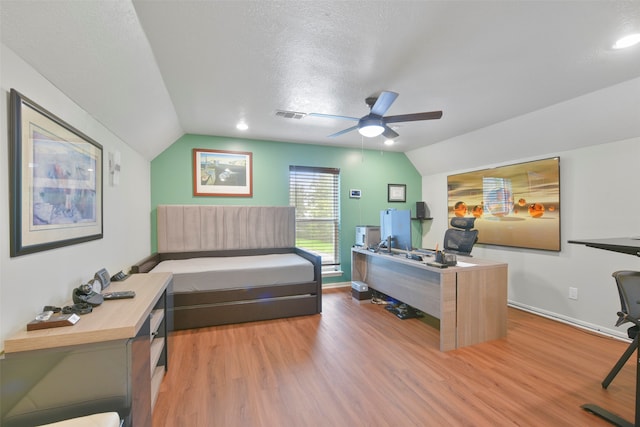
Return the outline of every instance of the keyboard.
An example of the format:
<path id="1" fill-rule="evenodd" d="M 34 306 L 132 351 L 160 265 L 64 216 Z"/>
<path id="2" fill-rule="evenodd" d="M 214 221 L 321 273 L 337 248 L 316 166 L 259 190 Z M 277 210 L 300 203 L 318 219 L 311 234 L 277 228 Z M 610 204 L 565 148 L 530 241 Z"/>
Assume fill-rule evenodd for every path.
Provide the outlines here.
<path id="1" fill-rule="evenodd" d="M 434 256 L 435 252 L 435 250 L 422 249 L 421 248 L 417 249 L 416 249 L 413 251 L 423 255 L 424 256 L 430 257 Z"/>

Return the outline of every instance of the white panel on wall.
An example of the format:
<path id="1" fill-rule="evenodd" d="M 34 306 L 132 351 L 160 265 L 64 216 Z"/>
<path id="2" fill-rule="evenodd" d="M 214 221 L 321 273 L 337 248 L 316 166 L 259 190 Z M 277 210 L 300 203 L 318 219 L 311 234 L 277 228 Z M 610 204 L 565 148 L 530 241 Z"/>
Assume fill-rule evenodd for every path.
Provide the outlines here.
<path id="1" fill-rule="evenodd" d="M 407 156 L 422 176 L 455 170 L 471 170 L 480 169 L 492 164 L 497 165 L 511 163 L 523 158 L 541 158 L 545 154 L 629 139 L 640 135 L 640 95 L 640 77 L 623 83 L 570 100 L 454 138 L 429 146 L 407 152 Z"/>
<path id="2" fill-rule="evenodd" d="M 70 124 L 102 145 L 104 153 L 120 151 L 122 166 L 120 181 L 127 185 L 109 186 L 107 156 L 103 155 L 103 211 L 104 237 L 99 240 L 13 258 L 9 257 L 9 238 L 8 173 L 0 173 L 0 240 L 5 243 L 0 247 L 0 342 L 20 330 L 46 305 L 61 305 L 70 301 L 73 288 L 90 279 L 98 269 L 105 267 L 112 274 L 122 269 L 127 269 L 133 264 L 148 255 L 150 250 L 150 163 L 87 113 L 5 46 L 0 44 L 0 92 L 7 101 L 9 89 L 13 88 Z M 0 107 L 0 129 L 8 129 L 8 102 L 1 102 Z M 9 141 L 7 131 L 0 134 L 0 150 L 7 154 Z M 7 163 L 0 170 L 7 171 Z"/>

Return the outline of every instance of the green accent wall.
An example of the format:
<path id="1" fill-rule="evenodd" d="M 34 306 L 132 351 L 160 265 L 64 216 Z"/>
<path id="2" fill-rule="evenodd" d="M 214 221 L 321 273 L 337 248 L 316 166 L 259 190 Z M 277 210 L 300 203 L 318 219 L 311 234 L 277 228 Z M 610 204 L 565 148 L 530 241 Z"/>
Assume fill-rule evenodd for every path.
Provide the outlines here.
<path id="1" fill-rule="evenodd" d="M 415 202 L 421 200 L 422 188 L 422 178 L 404 153 L 325 146 L 188 134 L 180 138 L 151 162 L 151 251 L 157 251 L 156 218 L 156 207 L 161 204 L 177 204 L 287 206 L 289 202 L 289 165 L 331 167 L 340 169 L 340 199 L 341 221 L 340 242 L 343 276 L 322 279 L 324 283 L 350 281 L 351 259 L 350 249 L 354 243 L 356 225 L 379 225 L 381 210 L 391 208 L 410 210 L 415 217 Z M 192 152 L 193 148 L 253 152 L 253 197 L 206 197 L 193 195 Z M 406 184 L 406 203 L 387 202 L 387 186 L 389 184 Z M 413 246 L 421 246 L 421 225 L 419 221 L 412 221 Z M 363 196 L 359 199 L 350 199 L 350 189 L 360 189 Z"/>

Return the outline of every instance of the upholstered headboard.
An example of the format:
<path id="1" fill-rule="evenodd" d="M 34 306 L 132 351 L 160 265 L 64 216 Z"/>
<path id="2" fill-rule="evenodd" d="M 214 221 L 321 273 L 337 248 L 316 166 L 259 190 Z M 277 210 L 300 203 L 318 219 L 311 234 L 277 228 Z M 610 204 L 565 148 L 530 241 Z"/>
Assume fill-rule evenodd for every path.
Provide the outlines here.
<path id="1" fill-rule="evenodd" d="M 182 252 L 239 249 L 283 248 L 295 247 L 295 208 L 287 206 L 230 206 L 196 205 L 158 205 L 157 210 L 157 252 Z"/>

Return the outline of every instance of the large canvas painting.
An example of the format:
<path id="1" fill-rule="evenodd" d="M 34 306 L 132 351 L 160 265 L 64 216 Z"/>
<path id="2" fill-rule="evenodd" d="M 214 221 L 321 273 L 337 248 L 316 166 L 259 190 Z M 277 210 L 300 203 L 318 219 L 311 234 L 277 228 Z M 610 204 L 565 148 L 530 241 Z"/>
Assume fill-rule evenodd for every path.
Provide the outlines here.
<path id="1" fill-rule="evenodd" d="M 103 234 L 102 209 L 102 146 L 13 89 L 11 93 L 11 123 L 12 143 L 10 147 L 10 178 L 11 256 L 17 256 L 102 238 Z"/>
<path id="2" fill-rule="evenodd" d="M 483 244 L 537 249 L 555 251 L 560 251 L 560 176 L 559 157 L 545 159 L 459 174 L 448 176 L 448 218 L 459 217 L 476 217 L 475 229 L 479 230 L 478 243 Z"/>

